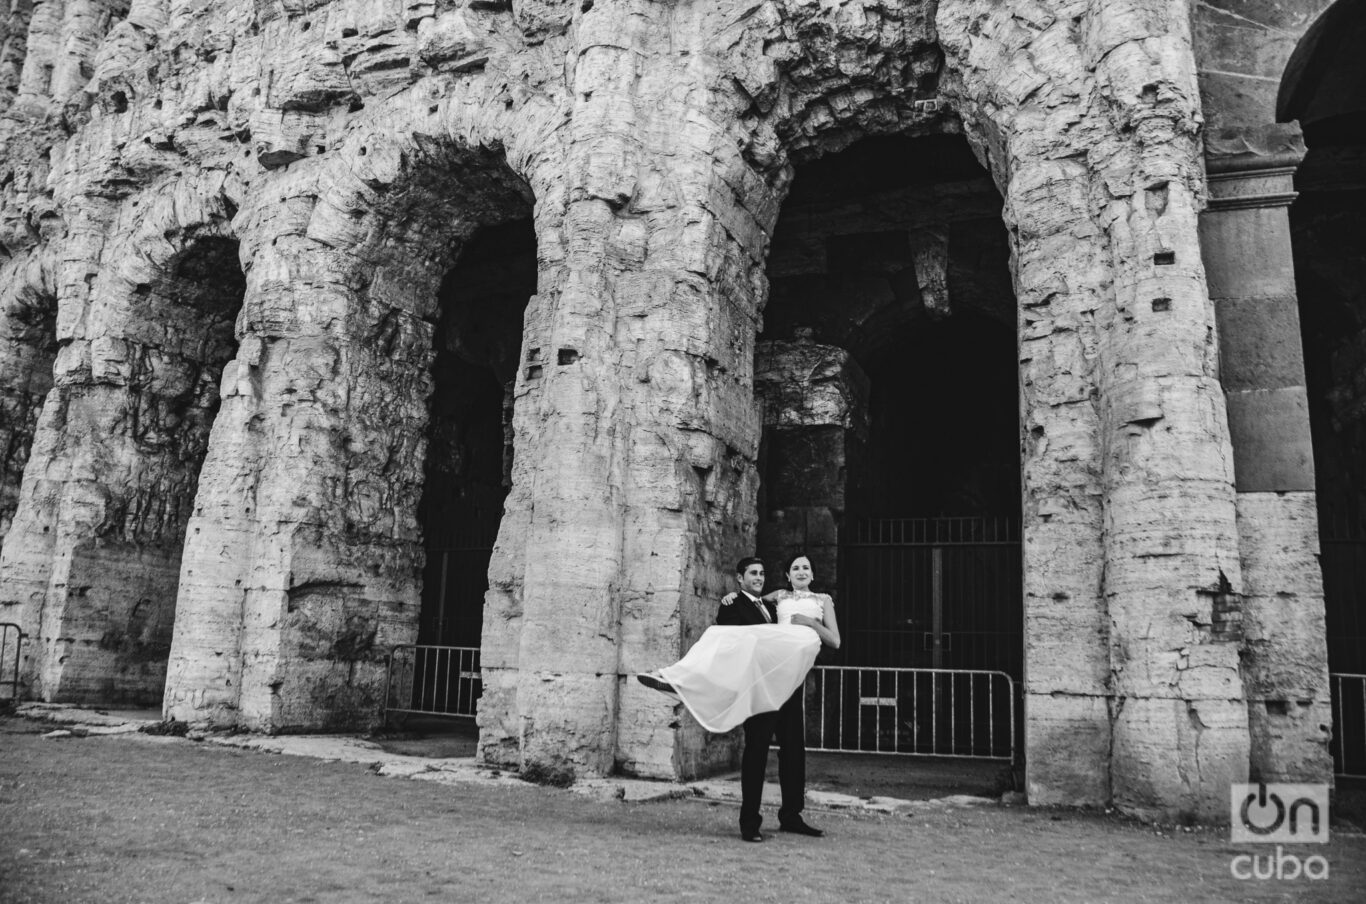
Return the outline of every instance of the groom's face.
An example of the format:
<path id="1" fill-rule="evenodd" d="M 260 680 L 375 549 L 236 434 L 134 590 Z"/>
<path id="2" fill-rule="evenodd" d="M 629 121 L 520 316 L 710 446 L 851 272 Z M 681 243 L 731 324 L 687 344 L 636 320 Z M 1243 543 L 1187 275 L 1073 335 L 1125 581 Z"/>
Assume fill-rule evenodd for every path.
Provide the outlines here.
<path id="1" fill-rule="evenodd" d="M 742 589 L 754 596 L 760 596 L 765 582 L 765 573 L 763 564 L 754 563 L 748 566 L 744 572 L 737 575 L 738 582 Z"/>

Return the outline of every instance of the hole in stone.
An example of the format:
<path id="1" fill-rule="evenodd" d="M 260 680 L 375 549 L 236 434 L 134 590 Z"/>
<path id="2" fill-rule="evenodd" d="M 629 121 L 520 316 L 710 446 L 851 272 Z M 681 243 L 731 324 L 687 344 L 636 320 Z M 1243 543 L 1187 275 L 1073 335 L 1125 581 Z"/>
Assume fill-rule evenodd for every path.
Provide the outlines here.
<path id="1" fill-rule="evenodd" d="M 1158 266 L 1167 266 L 1175 264 L 1176 258 L 1175 252 L 1170 250 L 1156 252 L 1153 256 L 1153 263 Z"/>
<path id="2" fill-rule="evenodd" d="M 534 362 L 539 360 L 541 349 L 538 347 L 533 347 L 528 350 L 526 358 L 526 362 Z"/>
<path id="3" fill-rule="evenodd" d="M 123 113 L 127 111 L 128 107 L 128 102 L 127 95 L 121 91 L 116 91 L 111 96 L 111 100 L 113 107 L 115 113 Z"/>
<path id="4" fill-rule="evenodd" d="M 561 348 L 558 352 L 557 363 L 560 365 L 569 365 L 575 363 L 579 357 L 577 350 L 570 348 Z"/>
<path id="5" fill-rule="evenodd" d="M 1172 301 L 1170 298 L 1157 298 L 1152 300 L 1151 305 L 1152 311 L 1156 313 L 1163 313 L 1171 311 Z"/>
<path id="6" fill-rule="evenodd" d="M 543 368 L 541 365 L 534 365 L 526 368 L 526 379 L 531 380 L 537 379 L 542 376 Z"/>

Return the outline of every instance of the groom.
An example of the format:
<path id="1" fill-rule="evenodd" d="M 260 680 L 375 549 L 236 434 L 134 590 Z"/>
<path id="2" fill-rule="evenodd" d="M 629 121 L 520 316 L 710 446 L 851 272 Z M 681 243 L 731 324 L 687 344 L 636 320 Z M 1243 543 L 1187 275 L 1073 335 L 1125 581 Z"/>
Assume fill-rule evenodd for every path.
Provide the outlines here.
<path id="1" fill-rule="evenodd" d="M 779 831 L 822 837 L 823 831 L 809 826 L 802 818 L 805 789 L 805 726 L 803 706 L 804 687 L 799 687 L 779 710 L 753 715 L 743 723 L 744 739 L 741 773 L 742 802 L 739 820 L 741 837 L 748 842 L 762 842 L 760 807 L 770 744 L 776 733 L 779 748 L 779 775 L 781 791 L 781 806 L 779 810 Z M 750 625 L 776 622 L 776 611 L 760 597 L 766 580 L 762 559 L 747 556 L 737 563 L 736 574 L 741 593 L 732 604 L 720 606 L 716 618 L 717 625 Z"/>

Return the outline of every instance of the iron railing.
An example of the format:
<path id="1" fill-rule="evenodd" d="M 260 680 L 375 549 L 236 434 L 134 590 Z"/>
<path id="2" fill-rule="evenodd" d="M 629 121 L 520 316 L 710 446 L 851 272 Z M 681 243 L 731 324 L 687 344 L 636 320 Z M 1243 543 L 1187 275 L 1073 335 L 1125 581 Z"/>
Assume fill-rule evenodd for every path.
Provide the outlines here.
<path id="1" fill-rule="evenodd" d="M 1330 677 L 1333 724 L 1334 728 L 1330 743 L 1335 775 L 1343 777 L 1366 777 L 1366 727 L 1366 678 L 1366 674 L 1354 674 L 1332 673 Z"/>
<path id="2" fill-rule="evenodd" d="M 19 675 L 22 644 L 26 637 L 16 623 L 0 623 L 0 699 L 18 699 L 20 695 L 20 682 Z M 8 696 L 3 696 L 3 690 L 8 688 Z"/>
<path id="3" fill-rule="evenodd" d="M 385 719 L 391 713 L 455 717 L 474 717 L 482 688 L 478 648 L 410 644 L 397 646 L 389 653 L 385 693 Z"/>
<path id="4" fill-rule="evenodd" d="M 1019 705 L 1015 681 L 1005 671 L 975 670 L 817 666 L 807 687 L 807 747 L 813 751 L 873 753 L 1015 761 L 1016 755 L 1016 710 Z"/>
<path id="5" fill-rule="evenodd" d="M 969 670 L 1002 670 L 1019 681 L 1023 671 L 1023 600 L 1021 546 L 1018 522 L 1005 518 L 906 518 L 902 519 L 859 519 L 848 525 L 840 550 L 838 600 L 858 600 L 858 605 L 840 609 L 841 632 L 846 640 L 836 661 L 853 665 L 895 668 Z"/>

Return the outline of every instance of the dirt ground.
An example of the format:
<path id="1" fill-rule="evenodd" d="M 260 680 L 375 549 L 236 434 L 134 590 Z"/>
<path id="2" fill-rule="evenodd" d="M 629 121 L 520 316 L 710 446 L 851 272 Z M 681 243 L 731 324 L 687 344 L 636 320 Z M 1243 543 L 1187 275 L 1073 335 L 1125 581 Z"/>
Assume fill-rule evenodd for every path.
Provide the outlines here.
<path id="1" fill-rule="evenodd" d="M 1366 836 L 1338 822 L 1330 845 L 1312 846 L 1332 867 L 1328 880 L 1235 880 L 1228 869 L 1232 856 L 1261 850 L 1228 844 L 1226 830 L 1145 826 L 1102 814 L 1020 807 L 916 804 L 909 815 L 809 811 L 809 821 L 829 831 L 823 840 L 778 834 L 762 845 L 744 844 L 736 835 L 734 807 L 701 799 L 633 803 L 597 800 L 568 791 L 528 785 L 450 785 L 378 776 L 365 767 L 145 735 L 42 738 L 53 725 L 0 718 L 0 902 L 190 904 L 194 902 L 562 902 L 712 901 L 841 902 L 1358 902 L 1366 898 Z"/>

